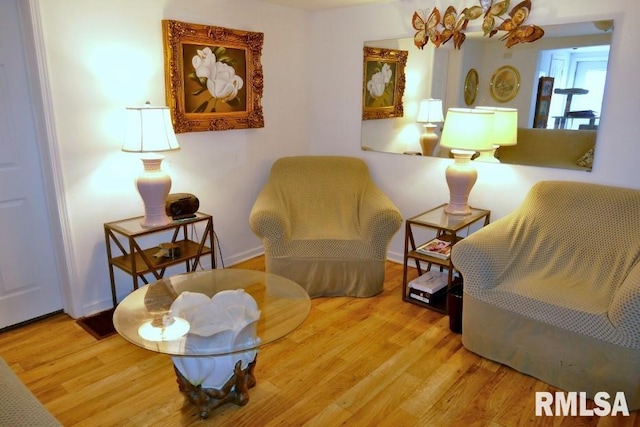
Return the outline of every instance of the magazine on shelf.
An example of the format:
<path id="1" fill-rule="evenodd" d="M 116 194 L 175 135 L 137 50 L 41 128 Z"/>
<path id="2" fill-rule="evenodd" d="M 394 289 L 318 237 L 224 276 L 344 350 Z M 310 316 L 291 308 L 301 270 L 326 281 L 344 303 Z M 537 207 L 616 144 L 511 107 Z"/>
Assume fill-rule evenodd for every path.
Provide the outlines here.
<path id="1" fill-rule="evenodd" d="M 436 257 L 442 259 L 447 259 L 450 257 L 451 247 L 451 242 L 435 238 L 420 246 L 416 250 L 416 252 L 426 255 Z"/>
<path id="2" fill-rule="evenodd" d="M 439 271 L 429 271 L 416 278 L 409 282 L 409 288 L 421 292 L 415 292 L 425 295 L 426 297 L 433 296 L 440 291 L 446 288 L 448 283 L 448 273 Z"/>

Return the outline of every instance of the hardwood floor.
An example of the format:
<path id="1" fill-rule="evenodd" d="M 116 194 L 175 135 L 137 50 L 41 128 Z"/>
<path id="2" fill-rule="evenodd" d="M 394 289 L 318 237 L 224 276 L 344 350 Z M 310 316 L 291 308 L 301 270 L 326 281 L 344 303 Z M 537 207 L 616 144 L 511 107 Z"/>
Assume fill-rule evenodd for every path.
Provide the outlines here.
<path id="1" fill-rule="evenodd" d="M 228 405 L 214 411 L 208 420 L 200 420 L 197 411 L 179 392 L 169 356 L 140 349 L 116 335 L 97 341 L 67 316 L 62 314 L 0 334 L 0 354 L 51 413 L 65 426 L 200 426 L 204 425 L 263 426 L 459 426 L 640 426 L 640 417 L 636 411 L 628 417 L 536 417 L 534 411 L 534 391 L 557 391 L 553 387 L 467 351 L 461 344 L 461 336 L 449 331 L 448 317 L 401 301 L 402 266 L 388 261 L 384 293 L 372 298 L 320 298 L 312 300 L 311 314 L 301 327 L 284 338 L 261 349 L 255 373 L 258 383 L 250 392 L 250 401 L 243 407 Z M 264 259 L 260 257 L 233 267 L 264 270 Z"/>

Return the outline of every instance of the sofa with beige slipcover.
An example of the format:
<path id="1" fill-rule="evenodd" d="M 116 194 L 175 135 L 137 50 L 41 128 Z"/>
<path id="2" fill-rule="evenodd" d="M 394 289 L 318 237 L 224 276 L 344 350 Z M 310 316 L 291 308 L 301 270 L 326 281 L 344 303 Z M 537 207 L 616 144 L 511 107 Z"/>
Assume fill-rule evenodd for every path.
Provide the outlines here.
<path id="1" fill-rule="evenodd" d="M 7 364 L 4 359 L 0 358 L 0 426 L 23 427 L 60 427 L 61 425 L 58 421 L 33 394 L 25 385 Z"/>
<path id="2" fill-rule="evenodd" d="M 517 144 L 513 146 L 504 146 L 497 149 L 496 156 L 503 163 L 560 168 L 589 171 L 593 168 L 593 159 L 597 134 L 596 130 L 533 129 L 523 128 L 518 128 L 517 139 Z"/>
<path id="3" fill-rule="evenodd" d="M 630 411 L 640 407 L 640 191 L 594 184 L 562 181 L 544 181 L 534 185 L 521 205 L 515 211 L 472 234 L 455 245 L 452 251 L 452 261 L 464 278 L 463 327 L 463 343 L 466 348 L 484 357 L 507 365 L 566 391 L 585 392 L 592 398 L 598 391 L 607 391 L 611 396 L 624 391 Z"/>

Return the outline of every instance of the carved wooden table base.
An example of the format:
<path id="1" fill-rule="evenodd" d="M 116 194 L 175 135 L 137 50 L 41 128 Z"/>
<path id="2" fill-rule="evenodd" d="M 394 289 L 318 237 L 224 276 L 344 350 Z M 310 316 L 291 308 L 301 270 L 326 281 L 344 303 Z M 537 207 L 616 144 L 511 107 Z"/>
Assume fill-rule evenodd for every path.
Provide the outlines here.
<path id="1" fill-rule="evenodd" d="M 249 399 L 248 389 L 256 385 L 256 380 L 253 374 L 257 359 L 256 357 L 244 370 L 241 367 L 242 362 L 238 361 L 235 365 L 233 374 L 221 389 L 210 389 L 204 388 L 200 385 L 194 385 L 190 383 L 174 365 L 174 369 L 176 374 L 180 391 L 199 409 L 201 418 L 206 419 L 211 411 L 220 406 L 227 403 L 233 403 L 239 406 L 245 406 Z"/>

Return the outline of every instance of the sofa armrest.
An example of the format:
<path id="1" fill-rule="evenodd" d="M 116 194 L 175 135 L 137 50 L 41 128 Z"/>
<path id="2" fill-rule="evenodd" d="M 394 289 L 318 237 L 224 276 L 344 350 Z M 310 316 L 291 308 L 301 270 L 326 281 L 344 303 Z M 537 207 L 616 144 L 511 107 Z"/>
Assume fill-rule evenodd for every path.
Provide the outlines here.
<path id="1" fill-rule="evenodd" d="M 289 239 L 291 235 L 291 226 L 290 221 L 283 203 L 278 194 L 272 186 L 267 183 L 259 193 L 253 206 L 249 216 L 249 221 L 251 229 L 260 239 L 267 240 L 276 240 Z"/>
<path id="2" fill-rule="evenodd" d="M 399 229 L 403 221 L 401 213 L 392 201 L 378 188 L 374 185 L 369 185 L 363 194 L 358 213 L 362 236 L 366 241 L 372 241 L 377 239 L 385 241 L 385 252 L 386 250 L 386 244 Z"/>
<path id="3" fill-rule="evenodd" d="M 640 349 L 640 262 L 637 262 L 625 279 L 616 291 L 611 301 L 608 312 L 609 319 L 631 348 Z"/>
<path id="4" fill-rule="evenodd" d="M 26 426 L 63 426 L 58 421 L 34 395 L 13 371 L 4 360 L 0 357 L 0 391 L 2 394 L 0 401 L 0 425 L 7 426 L 15 426 L 19 425 Z"/>
<path id="5" fill-rule="evenodd" d="M 493 288 L 501 282 L 501 277 L 513 257 L 512 249 L 513 233 L 510 226 L 511 222 L 509 215 L 484 227 L 453 245 L 451 256 L 453 265 L 463 275 L 465 291 L 473 294 L 477 291 Z"/>

